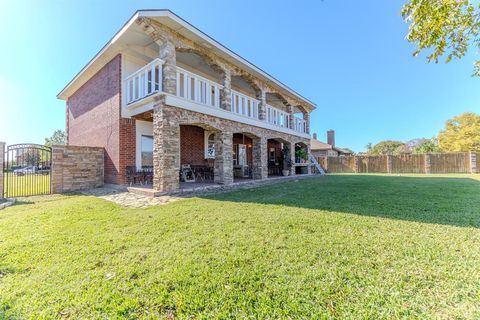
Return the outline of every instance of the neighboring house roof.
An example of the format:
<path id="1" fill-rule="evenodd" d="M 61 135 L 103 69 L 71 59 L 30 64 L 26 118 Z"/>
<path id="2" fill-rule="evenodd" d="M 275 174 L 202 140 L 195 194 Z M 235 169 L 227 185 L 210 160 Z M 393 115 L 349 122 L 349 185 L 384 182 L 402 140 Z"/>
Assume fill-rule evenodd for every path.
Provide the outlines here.
<path id="1" fill-rule="evenodd" d="M 317 150 L 321 151 L 326 150 L 332 150 L 332 146 L 331 145 L 320 141 L 315 139 L 311 139 L 311 150 Z"/>
<path id="2" fill-rule="evenodd" d="M 324 151 L 333 150 L 343 154 L 351 154 L 351 151 L 337 147 L 335 147 L 331 145 L 312 138 L 310 142 L 312 151 Z"/>
<path id="3" fill-rule="evenodd" d="M 140 42 L 138 38 L 142 35 L 147 36 L 135 22 L 138 18 L 147 17 L 155 20 L 163 24 L 189 39 L 194 41 L 206 47 L 219 56 L 229 61 L 233 64 L 275 87 L 282 89 L 301 101 L 312 110 L 316 108 L 315 104 L 253 64 L 229 49 L 198 29 L 169 10 L 161 9 L 156 10 L 138 10 L 128 21 L 98 53 L 81 70 L 64 88 L 56 97 L 65 100 L 70 96 L 117 54 L 123 49 L 128 48 L 128 44 L 124 39 L 129 39 L 138 44 Z"/>

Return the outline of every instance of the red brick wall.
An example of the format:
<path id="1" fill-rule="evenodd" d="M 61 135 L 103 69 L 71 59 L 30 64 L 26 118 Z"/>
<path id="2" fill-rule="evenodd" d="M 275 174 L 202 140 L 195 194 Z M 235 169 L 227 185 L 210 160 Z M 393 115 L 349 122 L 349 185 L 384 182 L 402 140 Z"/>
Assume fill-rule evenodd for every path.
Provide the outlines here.
<path id="1" fill-rule="evenodd" d="M 120 178 L 120 183 L 127 183 L 126 176 L 126 166 L 136 166 L 136 124 L 134 119 L 120 118 L 120 129 L 119 146 L 120 144 L 119 153 L 120 151 L 119 158 Z"/>
<path id="2" fill-rule="evenodd" d="M 194 126 L 184 125 L 180 125 L 180 156 L 181 164 L 200 165 L 208 165 L 209 161 L 205 159 L 205 152 L 204 129 L 200 127 Z M 210 160 L 211 163 L 214 160 Z"/>
<path id="3" fill-rule="evenodd" d="M 135 154 L 135 125 L 131 123 L 132 120 L 121 119 L 121 56 L 117 55 L 71 96 L 67 99 L 67 129 L 68 145 L 78 146 L 105 147 L 105 183 L 124 183 L 125 168 L 124 166 L 131 163 L 133 156 L 133 165 Z M 133 148 L 131 143 L 133 138 Z"/>

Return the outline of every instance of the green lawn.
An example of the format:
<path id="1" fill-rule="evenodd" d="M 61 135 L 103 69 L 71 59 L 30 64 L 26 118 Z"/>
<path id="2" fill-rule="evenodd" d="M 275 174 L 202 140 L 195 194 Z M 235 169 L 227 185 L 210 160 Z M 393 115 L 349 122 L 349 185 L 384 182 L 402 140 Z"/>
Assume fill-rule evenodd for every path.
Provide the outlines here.
<path id="1" fill-rule="evenodd" d="M 50 194 L 50 175 L 34 174 L 27 174 L 23 176 L 19 176 L 12 172 L 4 174 L 4 180 L 5 190 L 7 194 L 6 197 L 14 197 L 35 195 L 44 194 Z"/>
<path id="2" fill-rule="evenodd" d="M 398 318 L 480 318 L 480 176 L 428 176 L 334 175 L 268 186 L 261 188 L 175 202 L 168 205 L 143 209 L 127 209 L 96 198 L 83 196 L 52 196 L 21 203 L 0 212 L 0 318 L 83 318 L 201 318 L 339 318 L 393 319 Z"/>

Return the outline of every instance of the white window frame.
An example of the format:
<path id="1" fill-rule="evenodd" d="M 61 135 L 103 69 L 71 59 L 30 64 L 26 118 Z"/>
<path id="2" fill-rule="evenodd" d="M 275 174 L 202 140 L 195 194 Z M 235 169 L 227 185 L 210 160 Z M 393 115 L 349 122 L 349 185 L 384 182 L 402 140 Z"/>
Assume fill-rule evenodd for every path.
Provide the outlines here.
<path id="1" fill-rule="evenodd" d="M 215 135 L 215 133 L 211 131 L 204 131 L 204 155 L 205 159 L 215 159 L 215 154 L 216 156 L 215 149 L 215 139 L 214 137 L 213 148 L 213 154 L 209 154 L 209 138 L 211 134 Z"/>

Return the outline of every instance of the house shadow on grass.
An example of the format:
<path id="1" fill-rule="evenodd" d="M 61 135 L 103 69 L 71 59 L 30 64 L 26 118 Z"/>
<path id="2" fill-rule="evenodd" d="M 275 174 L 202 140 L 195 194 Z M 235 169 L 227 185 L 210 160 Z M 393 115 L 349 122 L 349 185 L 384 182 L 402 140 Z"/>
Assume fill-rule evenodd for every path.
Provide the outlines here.
<path id="1" fill-rule="evenodd" d="M 337 175 L 292 181 L 265 186 L 253 189 L 210 195 L 201 198 L 223 201 L 277 205 L 337 212 L 349 213 L 358 215 L 380 217 L 410 221 L 467 227 L 480 228 L 480 177 L 463 175 L 455 176 L 419 176 Z"/>

